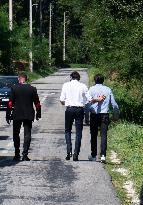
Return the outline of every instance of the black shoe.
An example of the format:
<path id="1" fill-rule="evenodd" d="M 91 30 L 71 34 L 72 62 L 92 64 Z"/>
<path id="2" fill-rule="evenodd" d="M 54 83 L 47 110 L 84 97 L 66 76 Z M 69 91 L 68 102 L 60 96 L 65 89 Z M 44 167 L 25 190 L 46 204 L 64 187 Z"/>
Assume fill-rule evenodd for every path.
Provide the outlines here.
<path id="1" fill-rule="evenodd" d="M 72 152 L 68 153 L 65 159 L 67 160 L 71 160 L 70 159 L 72 156 Z"/>
<path id="2" fill-rule="evenodd" d="M 77 154 L 73 154 L 73 161 L 78 161 L 78 155 Z"/>
<path id="3" fill-rule="evenodd" d="M 66 158 L 64 159 L 69 160 L 70 160 L 70 154 L 67 154 Z"/>
<path id="4" fill-rule="evenodd" d="M 20 157 L 21 159 L 20 155 L 16 155 L 13 157 L 13 161 L 20 161 Z"/>
<path id="5" fill-rule="evenodd" d="M 27 157 L 29 156 L 23 156 L 22 159 L 22 161 L 29 161 L 31 160 Z"/>

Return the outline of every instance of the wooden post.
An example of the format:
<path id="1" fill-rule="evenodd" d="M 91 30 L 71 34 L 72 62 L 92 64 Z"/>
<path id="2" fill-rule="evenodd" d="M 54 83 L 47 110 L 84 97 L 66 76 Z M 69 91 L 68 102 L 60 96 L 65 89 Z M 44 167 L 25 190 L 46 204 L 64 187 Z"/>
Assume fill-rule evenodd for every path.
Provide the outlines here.
<path id="1" fill-rule="evenodd" d="M 65 61 L 65 40 L 66 26 L 66 12 L 64 12 L 64 18 L 63 27 L 64 25 L 63 32 L 63 61 Z"/>
<path id="2" fill-rule="evenodd" d="M 49 59 L 51 62 L 51 33 L 52 27 L 51 23 L 52 17 L 52 5 L 50 2 L 50 12 L 49 16 L 50 14 L 49 23 Z"/>
<path id="3" fill-rule="evenodd" d="M 30 42 L 29 57 L 29 68 L 32 73 L 33 71 L 33 66 L 32 51 L 32 0 L 29 0 L 29 34 Z"/>

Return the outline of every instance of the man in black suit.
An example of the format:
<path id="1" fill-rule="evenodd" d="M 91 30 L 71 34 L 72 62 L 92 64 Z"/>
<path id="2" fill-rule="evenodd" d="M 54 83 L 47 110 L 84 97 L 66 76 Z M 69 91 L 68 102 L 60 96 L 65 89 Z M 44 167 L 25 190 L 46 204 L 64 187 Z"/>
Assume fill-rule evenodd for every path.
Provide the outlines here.
<path id="1" fill-rule="evenodd" d="M 21 126 L 23 123 L 24 131 L 24 140 L 23 149 L 22 156 L 23 154 L 22 160 L 25 161 L 31 161 L 28 157 L 28 151 L 30 146 L 31 138 L 31 134 L 32 122 L 34 121 L 35 115 L 35 111 L 33 107 L 33 102 L 36 108 L 36 120 L 40 120 L 38 119 L 41 118 L 41 107 L 39 99 L 37 92 L 37 89 L 29 84 L 26 83 L 27 79 L 27 75 L 23 73 L 20 74 L 19 75 L 19 84 L 13 86 L 8 106 L 6 113 L 6 120 L 8 124 L 10 124 L 11 116 L 12 114 L 13 122 L 13 138 L 15 150 L 15 153 L 14 160 L 20 160 L 20 132 Z"/>

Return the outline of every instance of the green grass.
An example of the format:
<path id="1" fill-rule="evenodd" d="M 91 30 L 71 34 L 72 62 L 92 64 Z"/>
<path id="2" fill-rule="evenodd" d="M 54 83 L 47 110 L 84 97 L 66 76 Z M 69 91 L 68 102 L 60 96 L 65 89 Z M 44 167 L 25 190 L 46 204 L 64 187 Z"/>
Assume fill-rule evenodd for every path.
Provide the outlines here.
<path id="1" fill-rule="evenodd" d="M 46 69 L 39 69 L 41 70 L 31 72 L 28 70 L 25 71 L 28 76 L 28 81 L 29 83 L 33 81 L 34 80 L 36 80 L 40 78 L 45 77 L 53 73 L 58 69 L 54 67 L 50 67 Z"/>
<path id="2" fill-rule="evenodd" d="M 114 171 L 113 170 L 112 172 L 113 168 L 117 168 L 120 166 L 116 165 L 116 166 L 114 165 L 108 164 L 107 163 L 106 168 L 111 176 L 112 178 L 112 182 L 114 187 L 115 187 L 117 195 L 118 196 L 120 200 L 122 205 L 129 205 L 131 204 L 129 199 L 127 198 L 125 190 L 123 188 L 123 184 L 126 180 L 126 177 L 125 177 Z"/>
<path id="3" fill-rule="evenodd" d="M 126 167 L 129 171 L 129 174 L 128 179 L 133 181 L 134 182 L 137 193 L 139 194 L 143 181 L 142 177 L 143 175 L 143 149 L 142 151 L 143 145 L 143 127 L 135 124 L 133 124 L 126 122 L 121 122 L 118 124 L 110 127 L 108 134 L 109 138 L 108 139 L 108 155 L 110 154 L 110 150 L 113 150 L 117 152 L 122 162 L 122 167 Z"/>
<path id="4" fill-rule="evenodd" d="M 28 81 L 29 83 L 33 81 L 34 80 L 38 79 L 42 77 L 41 75 L 35 72 L 31 72 L 27 71 L 26 73 L 28 76 Z"/>
<path id="5" fill-rule="evenodd" d="M 81 64 L 70 64 L 70 67 L 73 68 L 91 68 L 92 66 L 93 65 Z"/>

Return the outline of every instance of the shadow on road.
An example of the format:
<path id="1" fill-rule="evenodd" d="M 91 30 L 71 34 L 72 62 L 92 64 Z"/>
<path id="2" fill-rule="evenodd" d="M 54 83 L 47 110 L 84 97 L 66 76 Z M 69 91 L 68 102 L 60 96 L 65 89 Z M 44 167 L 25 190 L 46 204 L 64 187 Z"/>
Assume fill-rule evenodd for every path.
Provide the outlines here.
<path id="1" fill-rule="evenodd" d="M 15 161 L 13 160 L 13 156 L 0 156 L 0 168 L 3 167 L 9 166 L 13 166 L 19 163 L 21 161 Z"/>
<path id="2" fill-rule="evenodd" d="M 0 135 L 0 140 L 6 140 L 10 137 L 8 136 L 6 136 L 2 135 L 1 137 Z"/>

